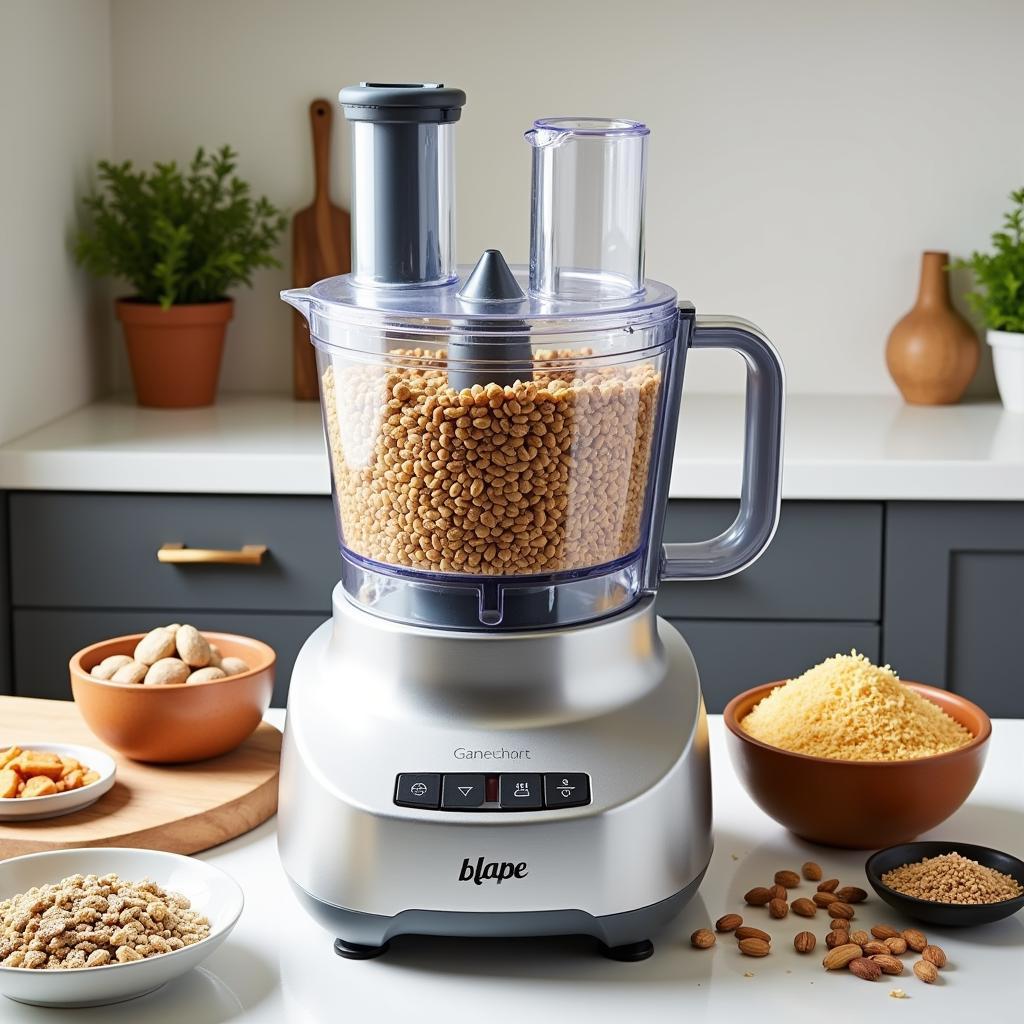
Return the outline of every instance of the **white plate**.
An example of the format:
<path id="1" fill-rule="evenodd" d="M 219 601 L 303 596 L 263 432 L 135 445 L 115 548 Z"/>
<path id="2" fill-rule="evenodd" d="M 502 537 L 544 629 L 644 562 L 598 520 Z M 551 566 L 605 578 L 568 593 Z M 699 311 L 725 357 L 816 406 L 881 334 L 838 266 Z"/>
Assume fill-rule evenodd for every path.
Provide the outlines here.
<path id="1" fill-rule="evenodd" d="M 0 798 L 0 821 L 30 821 L 54 817 L 77 811 L 94 803 L 114 785 L 117 764 L 110 755 L 90 747 L 60 743 L 34 743 L 24 744 L 15 742 L 0 746 L 1 751 L 15 745 L 26 751 L 47 751 L 71 757 L 99 773 L 100 778 L 90 785 L 66 792 L 31 798 Z"/>
<path id="2" fill-rule="evenodd" d="M 0 967 L 0 993 L 16 1001 L 39 1005 L 69 1007 L 102 1005 L 128 1000 L 152 991 L 196 966 L 223 942 L 236 923 L 243 909 L 243 893 L 237 882 L 220 869 L 197 859 L 159 851 L 96 847 L 31 854 L 0 862 L 0 901 L 45 883 L 54 883 L 69 875 L 115 873 L 125 880 L 136 882 L 146 878 L 190 898 L 193 909 L 209 917 L 211 936 L 191 946 L 143 960 L 92 968 L 50 970 Z"/>

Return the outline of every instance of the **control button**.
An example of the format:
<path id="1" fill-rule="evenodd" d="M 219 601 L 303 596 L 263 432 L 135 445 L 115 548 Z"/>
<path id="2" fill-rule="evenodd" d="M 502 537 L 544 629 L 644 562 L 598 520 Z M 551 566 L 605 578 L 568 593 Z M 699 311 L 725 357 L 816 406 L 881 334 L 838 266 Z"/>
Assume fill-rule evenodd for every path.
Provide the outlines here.
<path id="1" fill-rule="evenodd" d="M 543 808 L 541 775 L 535 774 L 502 773 L 500 777 L 499 794 L 499 805 L 504 810 L 530 810 Z"/>
<path id="2" fill-rule="evenodd" d="M 485 776 L 481 774 L 445 774 L 443 781 L 441 805 L 442 809 L 472 809 L 480 807 L 485 801 Z"/>
<path id="3" fill-rule="evenodd" d="M 417 774 L 399 774 L 397 778 L 394 803 L 400 806 L 427 808 L 437 809 L 440 801 L 441 779 L 440 774 L 432 773 L 419 773 Z"/>
<path id="4" fill-rule="evenodd" d="M 545 806 L 549 808 L 561 808 L 585 805 L 590 802 L 589 777 L 583 773 L 549 773 L 544 775 L 544 796 Z"/>

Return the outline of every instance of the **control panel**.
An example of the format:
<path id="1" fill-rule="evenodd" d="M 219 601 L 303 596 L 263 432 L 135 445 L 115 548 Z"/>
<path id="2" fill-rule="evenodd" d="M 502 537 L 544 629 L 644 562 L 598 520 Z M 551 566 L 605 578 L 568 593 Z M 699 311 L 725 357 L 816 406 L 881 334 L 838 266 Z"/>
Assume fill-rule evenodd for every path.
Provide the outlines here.
<path id="1" fill-rule="evenodd" d="M 535 811 L 566 808 L 587 805 L 591 799 L 589 775 L 582 773 L 533 773 L 508 772 L 491 774 L 453 773 L 401 773 L 396 778 L 394 802 L 398 806 L 455 811 Z"/>

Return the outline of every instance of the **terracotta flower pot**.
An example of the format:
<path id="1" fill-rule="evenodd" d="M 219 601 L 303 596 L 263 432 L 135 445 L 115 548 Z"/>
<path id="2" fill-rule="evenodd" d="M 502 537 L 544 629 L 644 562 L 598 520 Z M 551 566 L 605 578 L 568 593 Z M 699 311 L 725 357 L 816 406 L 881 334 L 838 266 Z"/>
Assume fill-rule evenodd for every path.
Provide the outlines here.
<path id="1" fill-rule="evenodd" d="M 121 299 L 116 302 L 117 317 L 122 323 L 138 403 L 143 406 L 170 408 L 200 407 L 212 404 L 215 398 L 227 324 L 233 316 L 234 302 L 228 299 L 211 303 L 178 305 L 164 311 L 159 305 L 131 299 Z"/>
<path id="2" fill-rule="evenodd" d="M 886 357 L 889 371 L 907 403 L 927 405 L 950 404 L 959 401 L 976 371 L 980 355 L 980 343 L 969 323 L 952 307 L 946 269 L 949 259 L 947 252 L 924 252 L 919 290 L 915 306 L 895 325 L 888 339 Z"/>

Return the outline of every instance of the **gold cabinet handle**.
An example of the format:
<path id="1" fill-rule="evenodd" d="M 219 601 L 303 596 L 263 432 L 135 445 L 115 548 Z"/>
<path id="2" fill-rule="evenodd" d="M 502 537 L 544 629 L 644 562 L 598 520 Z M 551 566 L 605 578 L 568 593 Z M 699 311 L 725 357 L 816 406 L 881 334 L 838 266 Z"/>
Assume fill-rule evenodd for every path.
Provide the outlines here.
<path id="1" fill-rule="evenodd" d="M 237 550 L 190 548 L 181 543 L 165 543 L 158 549 L 157 556 L 159 562 L 169 564 L 211 564 L 234 565 L 260 565 L 268 549 L 266 545 L 259 544 L 245 545 Z"/>

